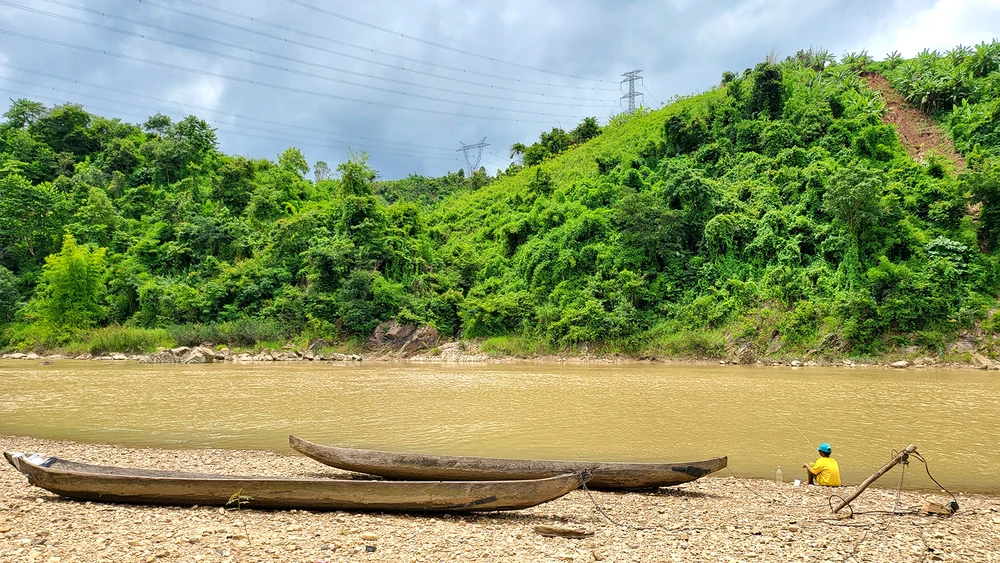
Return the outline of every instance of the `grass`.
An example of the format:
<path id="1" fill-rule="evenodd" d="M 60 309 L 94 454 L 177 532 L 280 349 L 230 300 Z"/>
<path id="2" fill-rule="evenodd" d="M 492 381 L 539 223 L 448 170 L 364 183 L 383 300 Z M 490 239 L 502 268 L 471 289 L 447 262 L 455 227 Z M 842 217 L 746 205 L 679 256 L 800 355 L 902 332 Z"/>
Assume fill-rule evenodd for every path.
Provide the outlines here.
<path id="1" fill-rule="evenodd" d="M 151 329 L 113 325 L 107 327 L 82 331 L 76 334 L 65 347 L 67 352 L 75 353 L 88 352 L 96 355 L 116 352 L 138 354 L 155 352 L 159 348 L 167 348 L 175 346 L 175 342 L 168 331 L 164 329 Z"/>
<path id="2" fill-rule="evenodd" d="M 726 349 L 727 339 L 722 331 L 699 331 L 681 328 L 673 331 L 666 324 L 654 328 L 650 331 L 648 343 L 646 349 L 648 354 L 657 356 L 661 355 L 679 357 L 699 357 L 720 358 L 726 356 Z"/>
<path id="3" fill-rule="evenodd" d="M 517 336 L 499 336 L 490 338 L 482 342 L 480 347 L 481 351 L 491 356 L 501 356 L 526 357 L 548 354 L 554 352 L 545 341 L 539 337 Z"/>

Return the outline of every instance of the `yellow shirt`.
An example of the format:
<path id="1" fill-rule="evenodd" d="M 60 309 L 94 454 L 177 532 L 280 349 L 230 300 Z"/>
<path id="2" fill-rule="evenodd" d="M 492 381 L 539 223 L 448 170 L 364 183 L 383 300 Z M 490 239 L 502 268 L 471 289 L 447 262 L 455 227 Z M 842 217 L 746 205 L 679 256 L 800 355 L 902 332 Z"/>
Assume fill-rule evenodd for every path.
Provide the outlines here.
<path id="1" fill-rule="evenodd" d="M 834 459 L 830 457 L 819 457 L 809 470 L 815 477 L 815 484 L 825 486 L 841 486 L 841 481 L 838 462 Z"/>

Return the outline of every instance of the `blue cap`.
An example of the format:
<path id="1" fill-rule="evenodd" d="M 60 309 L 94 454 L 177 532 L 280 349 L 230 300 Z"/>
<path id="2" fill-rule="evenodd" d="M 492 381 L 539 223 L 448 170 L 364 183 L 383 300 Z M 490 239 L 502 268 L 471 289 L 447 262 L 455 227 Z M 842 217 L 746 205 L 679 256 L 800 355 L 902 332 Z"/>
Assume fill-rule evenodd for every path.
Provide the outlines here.
<path id="1" fill-rule="evenodd" d="M 818 448 L 817 448 L 819 452 L 826 453 L 828 454 L 832 452 L 832 448 L 829 443 L 824 442 L 820 444 Z"/>

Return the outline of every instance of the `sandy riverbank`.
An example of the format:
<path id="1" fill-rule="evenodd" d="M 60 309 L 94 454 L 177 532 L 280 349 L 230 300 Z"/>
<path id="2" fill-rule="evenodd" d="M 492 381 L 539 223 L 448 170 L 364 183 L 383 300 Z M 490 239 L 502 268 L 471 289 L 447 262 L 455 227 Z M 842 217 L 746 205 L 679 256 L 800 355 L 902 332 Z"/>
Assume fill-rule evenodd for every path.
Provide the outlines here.
<path id="1" fill-rule="evenodd" d="M 0 561 L 85 562 L 222 561 L 384 561 L 388 562 L 457 560 L 538 562 L 727 561 L 843 561 L 853 552 L 857 561 L 1000 561 L 1000 498 L 960 494 L 961 511 L 949 518 L 909 515 L 859 514 L 866 511 L 919 506 L 925 498 L 944 499 L 915 492 L 869 489 L 855 503 L 856 517 L 841 521 L 827 519 L 828 489 L 733 478 L 726 473 L 655 493 L 613 493 L 577 491 L 555 501 L 524 511 L 460 516 L 437 516 L 289 511 L 227 511 L 216 508 L 145 507 L 68 501 L 32 486 L 6 463 L 0 471 Z M 281 476 L 335 476 L 341 473 L 306 458 L 259 451 L 141 449 L 0 436 L 0 449 L 43 453 L 91 463 L 237 474 L 263 474 Z M 533 530 L 540 524 L 571 526 L 593 532 L 586 540 L 542 536 Z M 611 522 L 596 509 L 594 501 L 620 525 Z"/>

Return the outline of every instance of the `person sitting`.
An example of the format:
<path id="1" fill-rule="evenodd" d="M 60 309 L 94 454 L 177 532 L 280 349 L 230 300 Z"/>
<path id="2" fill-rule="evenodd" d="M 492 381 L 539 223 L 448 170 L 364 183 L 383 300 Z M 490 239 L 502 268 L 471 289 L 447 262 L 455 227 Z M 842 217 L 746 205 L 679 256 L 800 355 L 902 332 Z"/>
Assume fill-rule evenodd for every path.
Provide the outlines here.
<path id="1" fill-rule="evenodd" d="M 807 484 L 814 484 L 822 486 L 830 486 L 835 487 L 841 485 L 839 466 L 838 462 L 831 457 L 832 449 L 830 444 L 824 442 L 819 446 L 817 450 L 820 456 L 813 465 L 803 464 L 803 468 L 807 468 Z"/>

